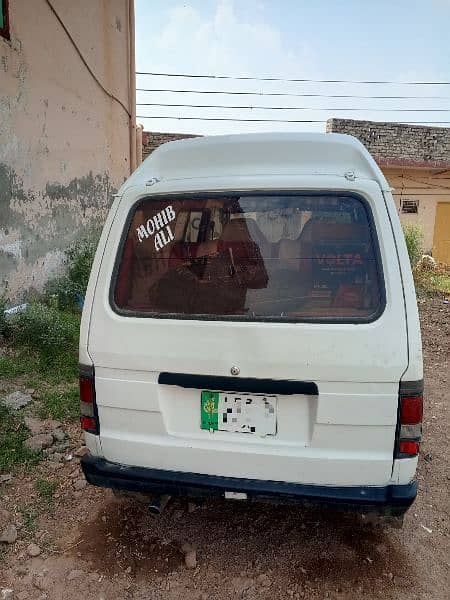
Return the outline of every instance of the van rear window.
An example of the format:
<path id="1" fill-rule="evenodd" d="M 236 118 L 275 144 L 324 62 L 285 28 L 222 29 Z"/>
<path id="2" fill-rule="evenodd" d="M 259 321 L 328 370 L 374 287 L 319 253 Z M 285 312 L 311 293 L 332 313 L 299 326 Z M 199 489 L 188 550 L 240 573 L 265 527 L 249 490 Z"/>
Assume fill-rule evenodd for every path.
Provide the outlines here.
<path id="1" fill-rule="evenodd" d="M 382 300 L 382 282 L 377 260 L 377 245 L 368 206 L 356 196 L 344 195 L 253 195 L 226 197 L 175 197 L 168 199 L 145 198 L 135 207 L 129 219 L 117 263 L 113 292 L 115 308 L 123 314 L 188 318 L 225 318 L 287 320 L 370 320 L 380 311 Z"/>

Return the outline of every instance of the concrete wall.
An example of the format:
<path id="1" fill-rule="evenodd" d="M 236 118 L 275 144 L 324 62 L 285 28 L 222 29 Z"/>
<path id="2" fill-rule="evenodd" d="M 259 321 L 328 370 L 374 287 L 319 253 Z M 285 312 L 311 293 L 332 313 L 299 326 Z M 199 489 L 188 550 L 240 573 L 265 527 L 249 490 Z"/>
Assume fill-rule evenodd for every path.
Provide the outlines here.
<path id="1" fill-rule="evenodd" d="M 343 133 L 355 136 L 363 143 L 381 166 L 395 166 L 425 168 L 448 169 L 450 165 L 450 127 L 433 127 L 384 122 L 378 122 L 343 119 L 328 119 L 327 124 L 327 132 Z"/>
<path id="2" fill-rule="evenodd" d="M 12 299 L 19 299 L 30 288 L 40 289 L 45 281 L 60 269 L 64 251 L 72 241 L 83 236 L 90 228 L 99 229 L 102 225 L 114 191 L 129 174 L 135 161 L 136 151 L 133 128 L 135 109 L 133 0 L 32 0 L 9 0 L 10 42 L 0 38 L 0 292 Z M 52 10 L 51 5 L 67 29 L 68 34 Z M 107 91 L 102 89 L 93 74 Z M 73 38 L 77 51 L 69 36 Z"/>

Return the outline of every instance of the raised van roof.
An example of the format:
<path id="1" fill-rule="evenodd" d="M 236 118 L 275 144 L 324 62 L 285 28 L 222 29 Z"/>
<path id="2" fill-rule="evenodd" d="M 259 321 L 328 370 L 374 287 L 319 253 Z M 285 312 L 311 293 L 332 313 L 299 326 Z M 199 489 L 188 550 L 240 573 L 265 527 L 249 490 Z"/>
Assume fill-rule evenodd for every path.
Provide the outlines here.
<path id="1" fill-rule="evenodd" d="M 132 185 L 142 185 L 153 179 L 160 181 L 221 177 L 268 175 L 329 175 L 342 176 L 352 172 L 355 178 L 362 178 L 377 181 L 383 190 L 389 190 L 390 186 L 373 158 L 360 141 L 349 135 L 329 133 L 257 133 L 200 137 L 168 142 L 158 147 L 140 166 L 125 183 L 123 189 Z M 230 187 L 234 183 L 230 179 Z"/>

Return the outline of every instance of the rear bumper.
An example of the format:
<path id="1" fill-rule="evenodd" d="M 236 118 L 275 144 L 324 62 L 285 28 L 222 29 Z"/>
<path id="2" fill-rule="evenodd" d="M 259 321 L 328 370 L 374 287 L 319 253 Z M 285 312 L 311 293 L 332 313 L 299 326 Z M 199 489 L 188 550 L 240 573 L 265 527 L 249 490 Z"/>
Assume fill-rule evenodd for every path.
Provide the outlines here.
<path id="1" fill-rule="evenodd" d="M 374 513 L 390 516 L 399 516 L 405 513 L 413 502 L 417 494 L 417 485 L 415 481 L 405 485 L 391 485 L 383 487 L 339 487 L 308 485 L 285 482 L 269 481 L 160 470 L 123 465 L 92 456 L 84 456 L 81 461 L 82 470 L 88 482 L 93 485 L 126 491 L 152 494 L 191 497 L 223 497 L 226 491 L 246 493 L 249 501 L 268 501 L 277 502 L 328 505 L 338 509 L 363 513 Z"/>

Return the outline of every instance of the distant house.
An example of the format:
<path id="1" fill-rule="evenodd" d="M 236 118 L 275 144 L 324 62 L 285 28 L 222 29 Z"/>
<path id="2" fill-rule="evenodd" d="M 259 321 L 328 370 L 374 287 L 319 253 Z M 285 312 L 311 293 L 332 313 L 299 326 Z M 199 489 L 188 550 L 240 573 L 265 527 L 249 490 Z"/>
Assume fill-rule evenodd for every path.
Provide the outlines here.
<path id="1" fill-rule="evenodd" d="M 450 128 L 442 128 L 383 122 L 377 122 L 341 119 L 330 119 L 327 123 L 327 132 L 350 134 L 358 138 L 372 154 L 394 190 L 394 194 L 401 222 L 420 225 L 424 235 L 424 251 L 432 253 L 436 260 L 450 265 Z"/>

